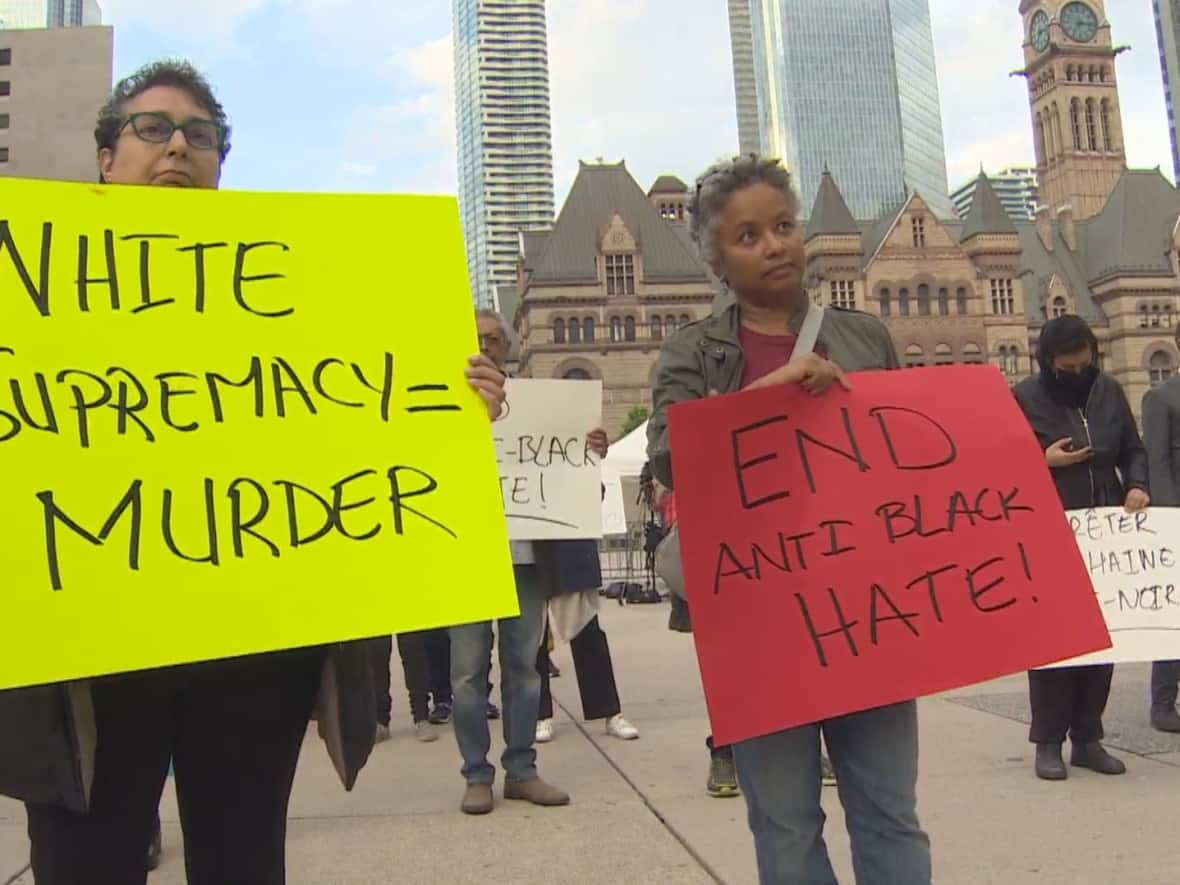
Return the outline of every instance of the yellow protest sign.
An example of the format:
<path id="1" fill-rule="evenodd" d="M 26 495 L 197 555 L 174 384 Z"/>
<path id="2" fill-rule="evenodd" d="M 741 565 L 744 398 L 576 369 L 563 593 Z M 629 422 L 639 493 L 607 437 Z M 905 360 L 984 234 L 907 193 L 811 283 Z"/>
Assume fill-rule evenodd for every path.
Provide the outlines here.
<path id="1" fill-rule="evenodd" d="M 83 185 L 0 179 L 0 490 L 5 526 L 0 604 L 0 689 L 507 616 L 517 612 L 491 423 L 463 374 L 477 345 L 456 201 L 412 196 L 263 194 Z"/>

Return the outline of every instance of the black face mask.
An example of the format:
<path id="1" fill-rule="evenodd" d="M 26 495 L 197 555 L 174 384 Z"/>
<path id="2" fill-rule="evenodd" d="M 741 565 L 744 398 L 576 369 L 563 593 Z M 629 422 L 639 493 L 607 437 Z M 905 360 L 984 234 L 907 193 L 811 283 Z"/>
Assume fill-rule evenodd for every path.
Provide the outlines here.
<path id="1" fill-rule="evenodd" d="M 1069 404 L 1080 407 L 1084 405 L 1099 373 L 1097 368 L 1091 365 L 1086 367 L 1077 373 L 1055 370 L 1052 374 L 1054 386 L 1058 389 Z"/>

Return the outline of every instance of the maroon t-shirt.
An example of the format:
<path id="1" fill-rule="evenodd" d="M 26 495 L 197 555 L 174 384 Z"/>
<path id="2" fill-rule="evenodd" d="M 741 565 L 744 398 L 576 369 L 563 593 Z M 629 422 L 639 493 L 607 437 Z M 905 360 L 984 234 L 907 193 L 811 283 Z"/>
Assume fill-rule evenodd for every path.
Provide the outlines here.
<path id="1" fill-rule="evenodd" d="M 739 342 L 744 355 L 744 365 L 741 383 L 743 389 L 756 380 L 780 368 L 789 361 L 793 353 L 797 338 L 794 334 L 769 335 L 753 331 L 743 326 L 739 326 Z M 821 348 L 816 347 L 817 355 L 823 356 Z"/>

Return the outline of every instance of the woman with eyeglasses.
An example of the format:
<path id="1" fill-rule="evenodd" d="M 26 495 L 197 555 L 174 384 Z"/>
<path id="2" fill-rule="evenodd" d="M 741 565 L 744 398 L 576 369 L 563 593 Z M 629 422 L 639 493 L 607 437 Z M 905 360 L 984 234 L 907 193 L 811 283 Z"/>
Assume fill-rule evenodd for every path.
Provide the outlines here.
<path id="1" fill-rule="evenodd" d="M 321 710 L 319 724 L 350 787 L 373 745 L 375 714 L 366 643 L 345 643 L 104 677 L 68 684 L 0 693 L 0 793 L 26 801 L 34 881 L 39 885 L 134 885 L 145 882 L 160 796 L 172 761 L 184 837 L 187 880 L 191 885 L 283 885 L 287 807 L 302 742 L 322 683 L 333 687 L 332 714 Z M 150 64 L 119 83 L 99 115 L 96 129 L 97 159 L 102 181 L 112 184 L 217 188 L 230 144 L 226 115 L 203 76 L 185 62 Z M 495 418 L 503 404 L 503 376 L 486 358 L 473 356 L 466 375 Z"/>

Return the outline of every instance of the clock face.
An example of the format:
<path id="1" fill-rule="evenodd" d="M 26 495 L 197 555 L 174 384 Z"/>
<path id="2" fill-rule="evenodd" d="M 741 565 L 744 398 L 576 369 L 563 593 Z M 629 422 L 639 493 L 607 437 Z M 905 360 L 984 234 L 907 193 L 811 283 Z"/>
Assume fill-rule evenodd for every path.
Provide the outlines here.
<path id="1" fill-rule="evenodd" d="M 1065 32 L 1072 40 L 1082 43 L 1087 43 L 1094 39 L 1098 28 L 1098 18 L 1091 7 L 1082 2 L 1071 2 L 1065 6 L 1061 13 L 1061 23 Z"/>
<path id="2" fill-rule="evenodd" d="M 1044 52 L 1048 46 L 1050 37 L 1050 23 L 1049 18 L 1046 12 L 1040 11 L 1033 18 L 1031 23 L 1030 36 L 1034 49 L 1038 52 Z"/>

